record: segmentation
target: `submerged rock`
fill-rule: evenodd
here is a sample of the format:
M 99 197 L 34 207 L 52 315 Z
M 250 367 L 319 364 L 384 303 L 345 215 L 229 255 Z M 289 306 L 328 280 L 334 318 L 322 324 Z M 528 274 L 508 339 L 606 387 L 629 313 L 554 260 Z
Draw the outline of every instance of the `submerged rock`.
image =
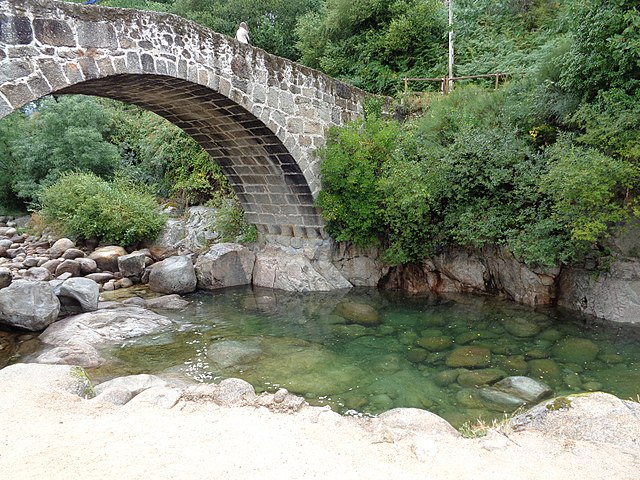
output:
M 207 355 L 213 362 L 217 366 L 222 369 L 249 364 L 256 361 L 262 353 L 262 349 L 257 341 L 246 341 L 224 340 L 210 345 L 207 350 Z
M 596 344 L 590 340 L 584 338 L 570 337 L 559 341 L 552 349 L 552 352 L 555 357 L 561 361 L 580 364 L 591 362 L 595 360 L 600 350 Z
M 463 346 L 455 349 L 447 356 L 446 365 L 453 368 L 461 367 L 470 368 L 481 368 L 489 366 L 491 361 L 491 352 L 488 348 L 477 346 Z
M 343 301 L 336 306 L 334 313 L 344 318 L 349 322 L 365 326 L 374 326 L 380 324 L 380 316 L 376 309 L 369 305 L 362 303 L 347 301 Z

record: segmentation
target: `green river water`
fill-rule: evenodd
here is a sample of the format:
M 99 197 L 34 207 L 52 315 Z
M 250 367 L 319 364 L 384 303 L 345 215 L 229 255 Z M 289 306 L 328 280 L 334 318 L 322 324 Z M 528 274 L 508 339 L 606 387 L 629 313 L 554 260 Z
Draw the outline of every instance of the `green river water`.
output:
M 490 298 L 469 296 L 415 298 L 369 289 L 327 293 L 290 293 L 265 289 L 237 288 L 190 295 L 191 305 L 180 312 L 160 311 L 177 323 L 175 331 L 131 340 L 107 352 L 114 361 L 88 373 L 97 381 L 128 374 L 146 373 L 185 378 L 200 382 L 217 382 L 230 376 L 248 380 L 258 392 L 284 387 L 315 405 L 327 405 L 341 413 L 373 415 L 395 407 L 415 407 L 427 409 L 449 420 L 456 428 L 479 417 L 488 422 L 512 413 L 514 409 L 490 403 L 479 394 L 482 389 L 506 376 L 523 375 L 544 381 L 558 395 L 587 391 L 605 391 L 626 399 L 637 399 L 640 394 L 640 329 L 582 319 L 554 309 L 537 310 Z

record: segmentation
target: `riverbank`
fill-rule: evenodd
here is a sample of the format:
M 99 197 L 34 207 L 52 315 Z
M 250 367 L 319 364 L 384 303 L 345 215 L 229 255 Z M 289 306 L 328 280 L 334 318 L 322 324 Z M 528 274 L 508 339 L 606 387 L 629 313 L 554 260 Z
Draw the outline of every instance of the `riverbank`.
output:
M 71 393 L 60 386 L 60 366 L 30 365 L 3 369 L 0 376 L 0 474 L 13 480 L 75 478 L 89 474 L 93 479 L 194 479 L 199 478 L 260 479 L 387 479 L 391 478 L 443 480 L 472 478 L 476 480 L 602 479 L 635 480 L 640 469 L 640 449 L 633 446 L 640 432 L 640 415 L 632 414 L 631 419 L 609 414 L 606 429 L 600 428 L 599 413 L 580 412 L 585 426 L 578 438 L 569 425 L 544 431 L 533 427 L 492 430 L 483 438 L 465 439 L 452 432 L 436 417 L 423 414 L 371 419 L 343 417 L 325 409 L 306 407 L 292 414 L 274 412 L 264 407 L 221 407 L 211 402 L 181 399 L 173 408 L 162 408 L 143 402 L 131 402 L 123 406 L 91 402 Z M 610 395 L 596 394 L 600 412 L 620 402 Z M 551 413 L 557 419 L 565 418 L 576 424 L 561 408 Z

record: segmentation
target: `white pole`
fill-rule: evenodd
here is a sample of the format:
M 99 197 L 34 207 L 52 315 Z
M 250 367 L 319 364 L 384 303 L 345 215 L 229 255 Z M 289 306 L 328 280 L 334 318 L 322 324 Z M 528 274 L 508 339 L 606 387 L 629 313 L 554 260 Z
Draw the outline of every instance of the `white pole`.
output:
M 447 0 L 448 6 L 448 22 L 449 26 L 448 43 L 448 79 L 447 91 L 451 92 L 453 88 L 453 80 L 454 56 L 453 39 L 454 35 L 452 26 L 453 22 L 453 0 Z

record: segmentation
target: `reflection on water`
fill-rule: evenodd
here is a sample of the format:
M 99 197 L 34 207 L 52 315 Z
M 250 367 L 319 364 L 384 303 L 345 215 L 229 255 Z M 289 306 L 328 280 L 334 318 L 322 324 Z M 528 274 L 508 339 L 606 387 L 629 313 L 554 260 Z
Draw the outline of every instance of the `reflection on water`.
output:
M 491 401 L 482 391 L 503 377 L 521 375 L 542 380 L 559 395 L 573 392 L 603 390 L 624 398 L 636 398 L 640 393 L 640 337 L 637 329 L 580 320 L 554 310 L 535 310 L 487 298 L 461 296 L 454 299 L 411 298 L 370 289 L 323 293 L 292 293 L 263 289 L 242 288 L 190 295 L 193 304 L 182 312 L 162 312 L 177 322 L 174 332 L 133 340 L 109 352 L 117 361 L 90 373 L 96 379 L 135 373 L 150 373 L 185 376 L 204 383 L 239 376 L 253 384 L 258 392 L 284 387 L 315 405 L 330 405 L 335 411 L 374 414 L 396 407 L 428 408 L 458 426 L 468 420 L 500 418 L 517 407 Z

